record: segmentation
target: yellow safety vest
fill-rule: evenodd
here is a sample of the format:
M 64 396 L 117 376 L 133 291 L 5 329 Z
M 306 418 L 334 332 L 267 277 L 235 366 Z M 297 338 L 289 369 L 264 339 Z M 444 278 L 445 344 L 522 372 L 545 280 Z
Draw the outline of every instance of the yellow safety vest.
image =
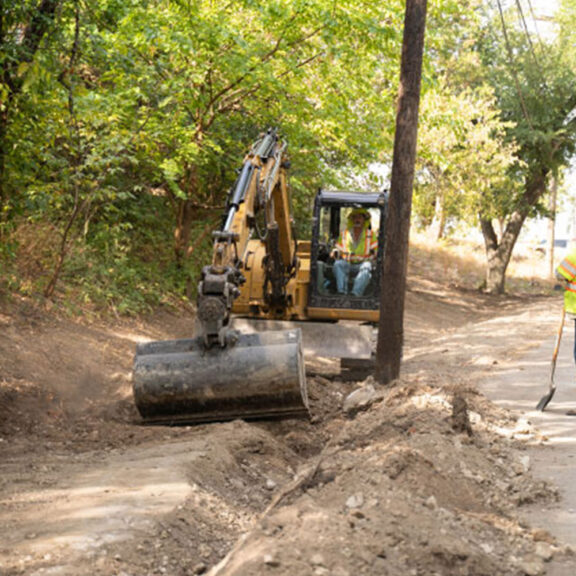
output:
M 569 253 L 565 257 L 558 266 L 556 270 L 557 277 L 567 280 L 564 296 L 564 306 L 567 312 L 571 314 L 576 314 L 576 247 L 571 249 Z
M 352 263 L 356 263 L 364 261 L 370 258 L 376 252 L 378 244 L 372 229 L 365 229 L 356 244 L 352 234 L 349 230 L 344 230 L 340 238 L 336 247 L 342 252 L 342 257 Z

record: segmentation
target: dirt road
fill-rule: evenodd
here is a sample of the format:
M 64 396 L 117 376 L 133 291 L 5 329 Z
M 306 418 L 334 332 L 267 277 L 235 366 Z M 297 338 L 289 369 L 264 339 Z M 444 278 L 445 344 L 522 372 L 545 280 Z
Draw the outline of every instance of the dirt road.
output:
M 565 538 L 537 519 L 531 525 L 521 518 L 525 510 L 562 510 L 556 489 L 538 476 L 531 445 L 548 446 L 535 427 L 477 393 L 475 383 L 496 381 L 508 374 L 516 382 L 520 360 L 551 338 L 555 329 L 550 299 L 496 299 L 421 279 L 408 295 L 403 379 L 377 392 L 371 408 L 356 414 L 343 414 L 342 402 L 350 392 L 369 383 L 341 382 L 335 375 L 334 364 L 308 365 L 312 419 L 254 423 L 238 422 L 178 428 L 140 426 L 130 398 L 130 366 L 135 340 L 186 336 L 189 321 L 172 317 L 155 318 L 142 326 L 131 322 L 80 324 L 22 302 L 4 303 L 0 309 L 0 467 L 0 575 L 195 575 L 272 574 L 281 576 L 374 574 L 447 575 L 537 575 L 573 560 Z
M 539 400 L 547 393 L 551 374 L 551 361 L 554 343 L 554 337 L 547 338 L 543 343 L 520 358 L 513 368 L 500 371 L 491 379 L 481 382 L 480 390 L 498 404 L 524 417 L 540 430 L 545 441 L 531 444 L 528 451 L 534 475 L 558 487 L 560 497 L 559 501 L 528 507 L 522 510 L 522 517 L 532 524 L 543 527 L 556 537 L 576 550 L 576 486 L 574 479 L 576 472 L 576 418 L 566 413 L 576 409 L 576 392 L 573 355 L 574 337 L 573 321 L 569 321 L 565 326 L 553 380 L 557 387 L 552 399 L 544 412 L 534 410 Z M 576 562 L 572 559 L 561 562 L 552 562 L 547 572 L 550 576 L 570 576 L 576 572 Z M 551 310 L 541 318 L 545 321 L 551 320 L 559 322 L 561 299 L 551 303 Z M 540 317 L 533 321 L 541 321 Z

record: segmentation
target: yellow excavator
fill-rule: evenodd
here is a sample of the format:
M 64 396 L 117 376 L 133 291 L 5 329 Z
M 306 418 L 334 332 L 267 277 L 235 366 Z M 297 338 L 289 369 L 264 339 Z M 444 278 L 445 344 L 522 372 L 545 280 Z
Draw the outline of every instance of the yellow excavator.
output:
M 211 265 L 204 267 L 198 289 L 196 337 L 138 344 L 133 369 L 133 392 L 136 406 L 145 423 L 192 423 L 232 419 L 303 415 L 309 413 L 302 344 L 315 354 L 336 357 L 369 358 L 371 350 L 370 334 L 378 318 L 387 198 L 385 193 L 319 191 L 315 198 L 310 240 L 296 240 L 287 179 L 286 143 L 271 128 L 257 140 L 245 158 L 237 180 L 230 191 L 221 228 L 213 233 L 214 243 Z M 370 258 L 371 270 L 360 294 L 353 294 L 354 274 L 350 273 L 343 290 L 341 277 L 337 287 L 335 268 L 338 256 L 337 244 L 352 215 L 360 210 L 364 214 L 377 246 Z M 312 343 L 307 345 L 307 332 Z

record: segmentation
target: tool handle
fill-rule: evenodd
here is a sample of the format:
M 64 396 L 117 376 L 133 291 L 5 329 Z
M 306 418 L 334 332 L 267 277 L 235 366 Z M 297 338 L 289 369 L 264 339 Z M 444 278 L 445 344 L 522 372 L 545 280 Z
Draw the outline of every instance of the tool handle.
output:
M 549 391 L 541 398 L 536 407 L 537 410 L 544 411 L 547 405 L 548 405 L 555 393 L 556 387 L 554 380 L 555 368 L 564 326 L 566 314 L 564 306 L 562 309 L 561 318 L 557 333 L 551 364 L 549 387 Z
M 564 306 L 562 309 L 561 318 L 556 337 L 556 340 L 553 355 L 553 362 L 555 363 L 557 358 L 560 346 L 564 325 L 565 321 L 566 313 Z

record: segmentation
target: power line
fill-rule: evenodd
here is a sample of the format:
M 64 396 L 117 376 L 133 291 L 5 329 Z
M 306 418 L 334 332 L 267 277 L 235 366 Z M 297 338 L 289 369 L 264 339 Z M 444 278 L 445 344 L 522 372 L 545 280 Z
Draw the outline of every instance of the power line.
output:
M 531 54 L 533 58 L 541 80 L 544 87 L 548 87 L 547 86 L 546 80 L 539 60 L 534 49 L 534 46 L 532 41 L 532 37 L 529 31 L 521 4 L 520 0 L 516 0 L 516 4 L 523 26 L 524 32 L 526 36 Z M 532 8 L 531 5 L 530 3 L 530 8 Z
M 509 59 L 510 68 L 514 81 L 517 93 L 519 98 L 522 111 L 524 117 L 532 130 L 534 130 L 534 127 L 527 109 L 516 70 L 515 71 L 513 53 L 509 39 L 508 32 L 506 25 L 502 7 L 500 0 L 497 0 L 497 3 L 501 21 L 503 33 Z
M 538 29 L 537 21 L 531 0 L 527 0 L 532 19 L 534 26 L 535 33 L 541 50 L 544 50 L 544 46 L 540 33 Z
M 523 29 L 527 39 L 531 54 L 538 65 L 538 60 L 535 53 L 534 48 L 532 41 L 531 35 L 529 32 L 524 14 L 520 0 L 515 0 L 516 5 L 522 24 Z

